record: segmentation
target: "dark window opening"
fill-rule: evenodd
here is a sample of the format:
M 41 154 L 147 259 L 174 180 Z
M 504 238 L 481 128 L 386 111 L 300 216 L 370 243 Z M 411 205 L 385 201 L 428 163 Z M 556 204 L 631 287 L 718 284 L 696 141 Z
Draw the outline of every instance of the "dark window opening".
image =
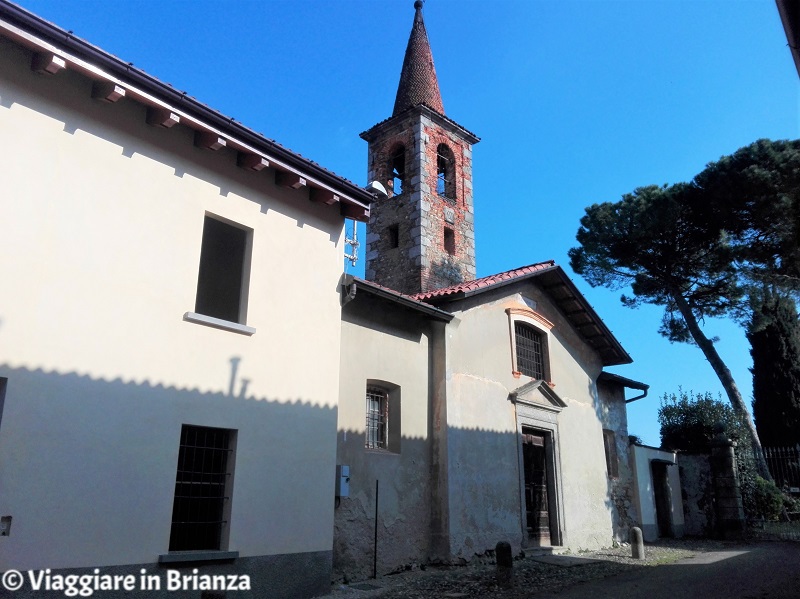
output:
M 437 194 L 452 203 L 455 199 L 455 177 L 454 173 L 455 161 L 454 156 L 449 147 L 444 144 L 439 144 L 437 148 Z
M 403 185 L 405 178 L 405 148 L 401 146 L 394 151 L 391 156 L 389 165 L 390 177 L 390 185 L 394 195 L 401 195 L 403 192 Z
M 444 231 L 444 248 L 447 253 L 451 255 L 455 255 L 455 237 L 454 230 L 445 226 Z
M 605 456 L 608 476 L 612 478 L 618 478 L 619 473 L 615 434 L 613 430 L 604 429 L 603 432 Z
M 543 335 L 530 326 L 519 322 L 515 322 L 515 336 L 517 369 L 520 373 L 538 380 L 545 380 L 545 367 Z
M 372 449 L 383 449 L 387 447 L 388 435 L 388 394 L 384 389 L 376 387 L 368 387 L 366 391 L 366 438 L 365 447 Z
M 223 529 L 227 523 L 225 518 L 227 503 L 229 499 L 232 459 L 231 441 L 232 431 L 221 429 L 183 425 L 181 433 L 169 549 L 171 551 L 206 550 L 221 550 Z
M 206 216 L 204 222 L 195 310 L 197 313 L 233 322 L 240 322 L 244 282 L 245 256 L 248 238 L 248 231 Z
M 389 248 L 399 248 L 399 225 L 391 225 L 386 228 L 387 236 L 387 242 Z

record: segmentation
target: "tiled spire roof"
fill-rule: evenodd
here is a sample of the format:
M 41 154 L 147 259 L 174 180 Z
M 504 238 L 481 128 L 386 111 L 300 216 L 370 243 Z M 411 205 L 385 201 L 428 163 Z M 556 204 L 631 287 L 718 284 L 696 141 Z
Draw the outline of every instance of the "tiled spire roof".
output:
M 422 15 L 422 0 L 416 0 L 414 4 L 415 10 L 415 16 L 405 55 L 393 113 L 393 117 L 413 106 L 424 104 L 444 116 L 444 110 L 428 38 Z

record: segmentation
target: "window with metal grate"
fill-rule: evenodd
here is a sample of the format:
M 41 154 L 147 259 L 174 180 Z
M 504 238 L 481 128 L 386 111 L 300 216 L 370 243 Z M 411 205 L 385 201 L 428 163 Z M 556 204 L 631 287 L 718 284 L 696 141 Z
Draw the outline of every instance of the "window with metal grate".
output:
M 169 549 L 171 551 L 204 550 L 220 550 L 224 528 L 227 524 L 226 515 L 230 496 L 232 461 L 231 439 L 233 431 L 214 428 L 183 425 L 181 433 Z
M 520 322 L 515 322 L 515 337 L 517 369 L 521 374 L 532 377 L 539 380 L 545 379 L 545 369 L 544 346 L 541 333 L 536 330 L 532 327 Z
M 388 393 L 383 389 L 376 387 L 368 387 L 366 393 L 366 436 L 365 447 L 373 449 L 383 449 L 387 448 L 388 435 Z

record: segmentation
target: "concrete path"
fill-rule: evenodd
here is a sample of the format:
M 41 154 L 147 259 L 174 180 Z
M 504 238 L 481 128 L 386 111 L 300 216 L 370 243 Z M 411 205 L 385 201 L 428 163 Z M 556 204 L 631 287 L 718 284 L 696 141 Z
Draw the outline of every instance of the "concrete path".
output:
M 770 599 L 800 599 L 800 543 L 784 542 L 763 542 L 732 547 L 728 550 L 705 553 L 667 565 L 652 567 L 644 567 L 606 579 L 578 584 L 560 591 L 531 595 L 535 599 Z

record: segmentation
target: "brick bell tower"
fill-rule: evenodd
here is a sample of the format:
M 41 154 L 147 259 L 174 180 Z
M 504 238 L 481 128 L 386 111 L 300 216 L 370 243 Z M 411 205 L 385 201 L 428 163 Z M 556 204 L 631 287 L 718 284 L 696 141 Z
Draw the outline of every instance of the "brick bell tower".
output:
M 476 278 L 472 184 L 472 146 L 480 139 L 445 115 L 429 42 L 423 19 L 421 0 L 414 2 L 415 16 L 404 59 L 392 116 L 360 135 L 368 144 L 368 181 L 380 181 L 388 190 L 388 197 L 372 204 L 366 243 L 366 279 L 407 294 L 431 291 Z

